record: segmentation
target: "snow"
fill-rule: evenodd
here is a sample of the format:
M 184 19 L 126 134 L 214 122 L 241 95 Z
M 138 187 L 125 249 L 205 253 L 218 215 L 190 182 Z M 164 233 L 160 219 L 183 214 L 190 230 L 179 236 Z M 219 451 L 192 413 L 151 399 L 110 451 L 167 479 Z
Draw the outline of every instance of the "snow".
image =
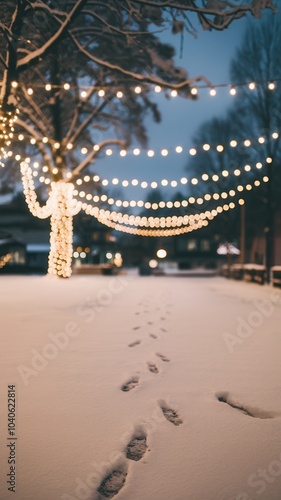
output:
M 103 480 L 113 471 L 118 471 L 111 483 L 124 485 L 114 499 L 126 500 L 280 500 L 281 482 L 281 376 L 280 349 L 281 291 L 272 287 L 215 278 L 140 277 L 136 273 L 123 276 L 75 276 L 69 280 L 52 279 L 48 277 L 1 277 L 1 331 L 0 438 L 1 446 L 0 499 L 7 500 L 12 497 L 5 484 L 8 471 L 7 424 L 7 384 L 16 384 L 17 402 L 16 426 L 17 482 L 13 498 L 17 500 L 100 500 L 107 498 L 96 492 Z M 137 448 L 143 455 L 139 461 L 127 459 L 123 450 L 136 435 L 146 436 L 147 446 Z M 176 415 L 183 422 L 176 426 L 165 417 L 161 407 L 166 409 L 167 416 Z M 123 384 L 131 385 L 131 390 L 121 391 Z M 157 368 L 156 372 L 149 370 L 148 363 Z M 55 348 L 55 342 L 61 341 L 60 348 Z M 247 414 L 234 406 L 246 409 Z

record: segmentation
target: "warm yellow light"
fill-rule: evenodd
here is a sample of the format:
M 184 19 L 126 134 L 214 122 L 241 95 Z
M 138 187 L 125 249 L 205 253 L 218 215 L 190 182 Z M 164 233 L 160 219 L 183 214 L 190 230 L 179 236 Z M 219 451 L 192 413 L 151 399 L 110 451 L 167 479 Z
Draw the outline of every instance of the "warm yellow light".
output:
M 156 269 L 158 267 L 158 263 L 157 260 L 153 259 L 152 258 L 149 262 L 149 267 L 152 269 Z

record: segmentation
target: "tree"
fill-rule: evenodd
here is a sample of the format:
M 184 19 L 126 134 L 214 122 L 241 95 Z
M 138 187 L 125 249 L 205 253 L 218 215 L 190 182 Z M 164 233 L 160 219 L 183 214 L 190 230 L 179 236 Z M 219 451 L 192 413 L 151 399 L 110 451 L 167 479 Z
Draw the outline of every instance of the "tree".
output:
M 2 147 L 9 146 L 12 138 L 16 105 L 20 111 L 15 125 L 20 138 L 22 129 L 34 147 L 29 154 L 35 161 L 41 155 L 50 175 L 47 181 L 53 181 L 49 200 L 44 208 L 40 208 L 36 200 L 29 162 L 22 162 L 22 169 L 29 206 L 35 216 L 51 218 L 51 239 L 50 272 L 66 277 L 71 274 L 72 240 L 72 218 L 83 206 L 73 198 L 74 180 L 110 145 L 115 144 L 125 148 L 134 134 L 143 144 L 147 140 L 143 120 L 147 110 L 152 111 L 156 120 L 160 120 L 160 114 L 150 96 L 152 85 L 157 85 L 167 89 L 175 89 L 185 97 L 193 97 L 189 89 L 196 81 L 205 80 L 203 75 L 191 80 L 185 71 L 175 67 L 173 61 L 174 49 L 160 42 L 156 31 L 170 25 L 174 33 L 180 33 L 186 28 L 190 30 L 192 16 L 196 14 L 203 28 L 223 30 L 233 21 L 249 13 L 258 17 L 264 8 L 274 8 L 270 0 L 254 0 L 238 6 L 215 1 L 204 3 L 184 0 L 163 2 L 142 0 L 98 2 L 87 0 L 48 2 L 25 0 L 14 0 L 7 5 L 2 6 L 0 29 L 2 33 L 1 62 L 3 70 L 1 95 L 2 127 Z M 86 156 L 81 157 L 81 145 Z
M 248 81 L 254 83 L 256 87 L 251 90 L 247 87 L 241 88 L 237 97 L 239 104 L 244 110 L 243 116 L 244 128 L 254 137 L 263 137 L 265 142 L 263 150 L 263 160 L 269 159 L 267 165 L 267 174 L 270 180 L 267 184 L 266 192 L 263 192 L 263 200 L 259 200 L 260 221 L 263 222 L 266 244 L 265 264 L 267 268 L 267 279 L 270 280 L 270 268 L 273 264 L 274 220 L 274 213 L 281 207 L 280 200 L 281 195 L 280 166 L 281 155 L 280 138 L 276 133 L 279 129 L 281 113 L 281 90 L 278 82 L 281 77 L 281 57 L 279 48 L 281 41 L 281 17 L 278 13 L 269 23 L 266 18 L 260 23 L 251 25 L 247 31 L 241 45 L 231 65 L 231 77 L 234 82 Z M 253 150 L 253 157 L 257 156 L 257 146 Z M 254 209 L 258 208 L 256 203 Z

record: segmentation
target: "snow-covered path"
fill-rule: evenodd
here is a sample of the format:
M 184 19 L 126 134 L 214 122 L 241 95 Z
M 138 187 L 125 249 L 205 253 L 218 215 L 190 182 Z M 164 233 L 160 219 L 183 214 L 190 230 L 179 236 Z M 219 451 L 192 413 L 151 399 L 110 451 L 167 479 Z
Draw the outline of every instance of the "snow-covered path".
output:
M 129 275 L 117 277 L 78 276 L 66 281 L 39 277 L 1 277 L 1 310 L 0 457 L 0 500 L 100 500 L 112 497 L 110 492 L 119 491 L 113 498 L 124 500 L 281 500 L 281 290 L 213 278 L 140 277 Z M 7 386 L 16 384 L 17 407 L 16 418 L 16 493 L 7 490 L 10 467 L 7 462 L 10 455 L 7 412 Z

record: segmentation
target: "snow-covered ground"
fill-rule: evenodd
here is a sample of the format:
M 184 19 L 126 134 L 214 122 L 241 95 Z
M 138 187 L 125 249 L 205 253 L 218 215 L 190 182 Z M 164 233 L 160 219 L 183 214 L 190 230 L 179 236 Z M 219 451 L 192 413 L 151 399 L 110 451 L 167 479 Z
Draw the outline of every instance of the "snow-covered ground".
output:
M 119 277 L 77 276 L 65 281 L 41 277 L 1 277 L 1 299 L 0 468 L 0 500 L 100 500 L 113 497 L 122 500 L 281 500 L 281 291 L 268 287 L 213 278 L 142 277 L 129 275 Z M 16 435 L 8 441 L 7 400 L 7 385 L 16 384 Z M 8 491 L 9 456 L 13 458 L 13 448 L 6 445 L 14 442 L 16 455 L 16 493 Z

